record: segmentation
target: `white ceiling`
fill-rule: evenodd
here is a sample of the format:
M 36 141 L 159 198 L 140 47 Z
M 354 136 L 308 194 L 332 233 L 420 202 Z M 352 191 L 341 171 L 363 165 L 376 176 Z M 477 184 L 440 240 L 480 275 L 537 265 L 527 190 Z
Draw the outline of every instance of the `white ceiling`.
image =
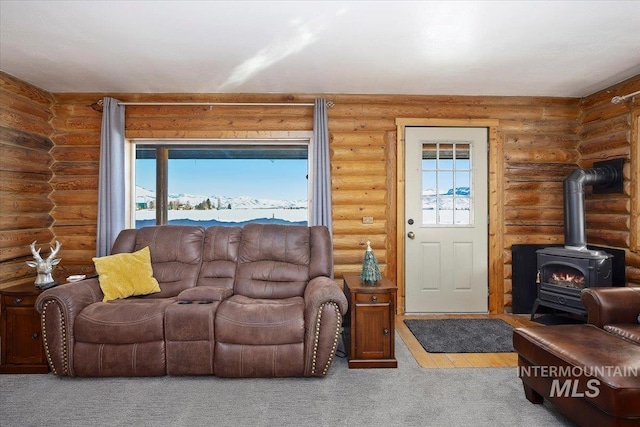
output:
M 217 93 L 332 93 L 455 95 L 585 96 L 640 73 L 640 1 L 248 1 L 0 1 L 0 69 L 50 92 Z

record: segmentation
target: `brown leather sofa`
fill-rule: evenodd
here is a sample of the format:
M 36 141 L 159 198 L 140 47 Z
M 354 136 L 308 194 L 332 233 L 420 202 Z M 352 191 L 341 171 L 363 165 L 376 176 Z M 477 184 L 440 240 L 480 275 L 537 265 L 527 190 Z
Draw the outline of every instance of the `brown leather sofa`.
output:
M 582 292 L 581 299 L 588 312 L 588 324 L 547 326 L 514 329 L 513 343 L 518 355 L 519 366 L 518 373 L 523 382 L 526 399 L 533 403 L 540 404 L 546 399 L 573 421 L 582 426 L 640 426 L 640 326 L 637 319 L 640 312 L 640 288 L 625 287 L 621 288 L 587 288 Z
M 325 376 L 334 357 L 340 334 L 342 315 L 346 312 L 347 302 L 342 290 L 332 278 L 332 244 L 326 227 L 249 224 L 243 227 L 156 226 L 122 231 L 114 244 L 112 254 L 137 251 L 146 246 L 150 248 L 153 274 L 160 286 L 160 293 L 103 302 L 103 294 L 97 277 L 47 290 L 39 296 L 35 306 L 40 313 L 46 354 L 53 373 L 62 376 L 137 376 L 176 375 L 215 375 L 225 377 Z

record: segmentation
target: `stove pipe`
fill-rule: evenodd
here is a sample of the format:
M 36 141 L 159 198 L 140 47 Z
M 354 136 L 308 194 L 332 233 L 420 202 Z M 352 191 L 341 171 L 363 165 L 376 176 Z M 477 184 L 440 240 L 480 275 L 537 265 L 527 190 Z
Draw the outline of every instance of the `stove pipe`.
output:
M 617 169 L 609 165 L 589 169 L 579 169 L 575 170 L 568 175 L 563 182 L 564 196 L 564 211 L 565 241 L 564 248 L 569 249 L 583 251 L 587 251 L 586 230 L 586 218 L 584 204 L 584 185 L 600 185 L 607 186 L 614 183 L 622 178 Z

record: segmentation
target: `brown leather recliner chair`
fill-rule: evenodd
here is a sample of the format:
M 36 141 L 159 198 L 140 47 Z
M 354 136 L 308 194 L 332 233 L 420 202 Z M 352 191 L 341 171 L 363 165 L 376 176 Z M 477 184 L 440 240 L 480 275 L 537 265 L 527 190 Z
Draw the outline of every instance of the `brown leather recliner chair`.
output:
M 35 306 L 41 313 L 45 351 L 54 374 L 73 376 L 130 376 L 215 374 L 221 376 L 324 376 L 335 354 L 343 315 L 348 307 L 342 290 L 332 278 L 332 247 L 327 227 L 316 227 L 250 224 L 243 227 L 216 227 L 162 226 L 122 231 L 115 243 L 112 253 L 133 252 L 149 245 L 154 276 L 159 281 L 161 292 L 145 296 L 102 302 L 103 295 L 98 279 L 94 278 L 49 289 L 39 296 Z

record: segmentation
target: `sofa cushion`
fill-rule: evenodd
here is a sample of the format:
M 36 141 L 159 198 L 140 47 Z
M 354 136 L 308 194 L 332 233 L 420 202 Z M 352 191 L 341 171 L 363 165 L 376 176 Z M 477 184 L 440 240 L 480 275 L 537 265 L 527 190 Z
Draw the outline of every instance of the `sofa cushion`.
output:
M 612 325 L 605 325 L 604 329 L 608 332 L 634 344 L 640 345 L 640 325 L 628 324 L 616 324 Z
M 132 252 L 149 245 L 154 276 L 159 283 L 161 292 L 153 295 L 160 298 L 177 296 L 182 290 L 196 286 L 201 265 L 204 236 L 204 228 L 193 226 L 182 226 L 165 225 L 161 226 L 144 227 L 140 229 L 121 233 L 114 243 L 112 253 Z
M 179 301 L 186 302 L 221 301 L 231 296 L 233 293 L 232 289 L 224 288 L 213 286 L 197 286 L 197 287 L 184 290 L 177 297 Z
M 243 229 L 239 250 L 234 293 L 254 298 L 288 298 L 296 296 L 302 296 L 309 278 L 310 250 L 310 232 L 307 226 L 299 226 L 267 224 L 246 224 Z
M 283 299 L 254 299 L 239 295 L 235 295 L 221 303 L 217 310 L 215 322 L 216 341 L 231 344 L 266 345 L 274 345 L 302 343 L 305 335 L 304 314 L 304 301 L 302 297 L 295 297 Z
M 202 266 L 199 274 L 197 286 L 213 286 L 222 288 L 233 289 L 238 253 L 238 249 L 243 228 L 238 227 L 212 226 L 205 230 L 203 254 L 202 255 Z
M 79 313 L 75 320 L 74 332 L 76 342 L 112 344 L 130 344 L 154 341 L 164 341 L 164 329 L 163 325 L 165 309 L 176 300 L 174 298 L 156 299 L 130 298 L 125 300 L 116 300 L 105 303 L 101 302 L 89 305 Z
M 99 281 L 101 289 L 104 295 L 103 302 L 139 295 L 146 295 L 160 292 L 160 288 L 157 281 L 153 276 L 153 270 L 151 264 L 150 252 L 148 246 L 142 249 L 132 253 L 124 253 L 101 257 L 92 258 L 99 277 Z

